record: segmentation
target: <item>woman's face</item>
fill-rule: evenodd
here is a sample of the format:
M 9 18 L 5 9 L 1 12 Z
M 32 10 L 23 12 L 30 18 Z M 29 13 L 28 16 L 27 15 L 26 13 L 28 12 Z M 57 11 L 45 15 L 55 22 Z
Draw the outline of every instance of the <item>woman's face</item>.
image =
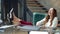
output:
M 48 15 L 51 16 L 53 15 L 53 8 L 50 8 L 48 12 Z

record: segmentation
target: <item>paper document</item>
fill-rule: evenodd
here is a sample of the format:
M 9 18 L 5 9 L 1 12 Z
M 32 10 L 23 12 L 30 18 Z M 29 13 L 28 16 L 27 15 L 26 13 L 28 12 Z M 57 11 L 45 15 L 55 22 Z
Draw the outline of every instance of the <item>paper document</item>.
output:
M 6 26 L 1 26 L 0 29 L 3 28 L 7 28 L 15 26 L 13 25 L 4 25 Z

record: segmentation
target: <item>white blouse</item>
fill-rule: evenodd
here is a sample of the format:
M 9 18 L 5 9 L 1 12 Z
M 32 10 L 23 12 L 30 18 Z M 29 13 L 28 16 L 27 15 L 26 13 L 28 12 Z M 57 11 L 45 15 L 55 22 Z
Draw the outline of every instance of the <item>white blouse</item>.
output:
M 52 27 L 56 27 L 58 22 L 58 18 L 56 17 L 55 17 L 52 22 L 51 28 Z M 42 20 L 37 22 L 36 25 L 37 26 L 42 26 L 42 25 L 46 18 L 42 19 Z M 46 22 L 45 27 L 50 27 L 50 23 L 51 25 L 50 20 L 52 19 L 49 19 L 47 23 Z

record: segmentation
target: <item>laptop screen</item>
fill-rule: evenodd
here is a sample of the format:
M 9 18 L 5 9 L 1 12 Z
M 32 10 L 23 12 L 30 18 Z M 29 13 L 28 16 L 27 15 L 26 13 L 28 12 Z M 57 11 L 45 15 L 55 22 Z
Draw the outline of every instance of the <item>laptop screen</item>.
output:
M 47 32 L 43 31 L 30 31 L 29 34 L 48 34 L 48 32 L 46 31 Z

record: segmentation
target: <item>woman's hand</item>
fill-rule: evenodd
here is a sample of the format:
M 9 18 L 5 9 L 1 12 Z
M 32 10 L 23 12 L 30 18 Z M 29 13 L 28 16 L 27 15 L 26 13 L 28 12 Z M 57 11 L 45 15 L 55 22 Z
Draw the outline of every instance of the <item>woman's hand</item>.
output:
M 44 30 L 46 28 L 44 24 L 42 27 Z

